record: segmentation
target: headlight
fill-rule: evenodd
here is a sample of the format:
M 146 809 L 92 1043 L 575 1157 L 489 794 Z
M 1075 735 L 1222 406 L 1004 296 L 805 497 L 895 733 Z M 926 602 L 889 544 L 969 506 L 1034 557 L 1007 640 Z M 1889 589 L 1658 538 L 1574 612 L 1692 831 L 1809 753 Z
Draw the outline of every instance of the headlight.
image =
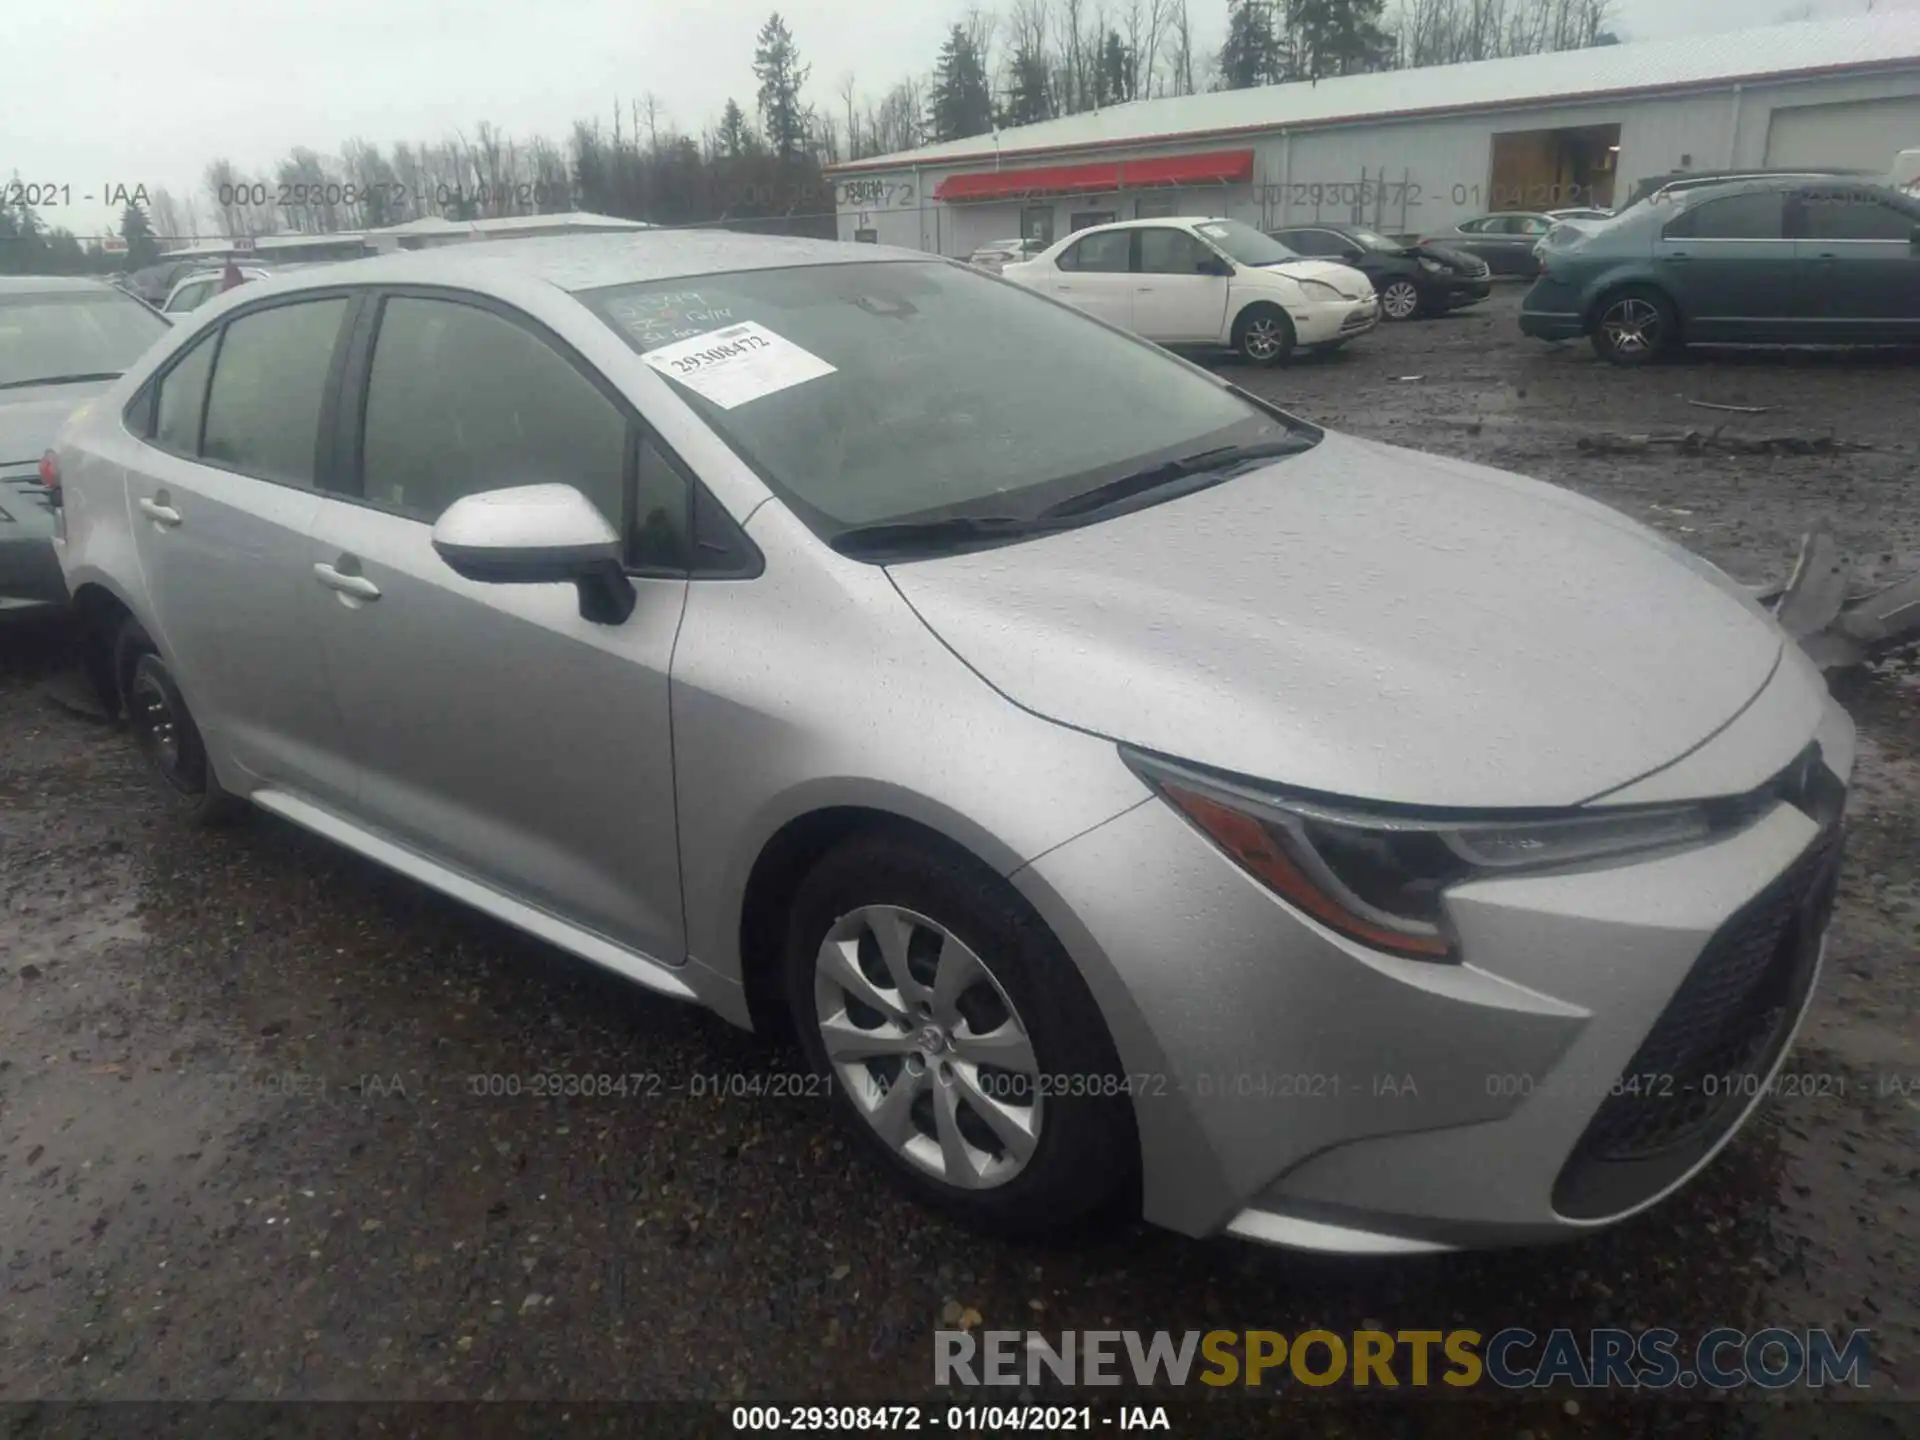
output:
M 1324 302 L 1340 302 L 1349 298 L 1332 285 L 1312 279 L 1300 278 L 1296 282 L 1309 299 Z
M 1418 258 L 1418 263 L 1421 269 L 1429 273 L 1436 274 L 1445 273 L 1447 267 L 1441 263 L 1428 257 L 1423 256 Z
M 1122 757 L 1139 776 L 1256 879 L 1320 923 L 1362 944 L 1409 958 L 1457 961 L 1455 942 L 1447 927 L 1442 898 L 1447 888 L 1482 876 L 1566 865 L 1696 843 L 1712 833 L 1715 823 L 1704 806 L 1680 805 L 1522 819 L 1409 817 L 1376 812 L 1338 802 L 1305 801 L 1247 787 L 1122 747 Z

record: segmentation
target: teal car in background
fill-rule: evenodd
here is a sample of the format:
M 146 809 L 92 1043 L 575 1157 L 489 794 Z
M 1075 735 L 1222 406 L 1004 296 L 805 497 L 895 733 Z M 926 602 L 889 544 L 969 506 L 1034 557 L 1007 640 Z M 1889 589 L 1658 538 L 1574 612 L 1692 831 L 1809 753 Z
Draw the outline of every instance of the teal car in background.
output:
M 1598 355 L 1618 364 L 1645 364 L 1688 344 L 1920 344 L 1920 200 L 1887 186 L 1851 178 L 1774 176 L 1654 193 L 1593 232 L 1545 253 L 1543 273 L 1523 300 L 1520 329 L 1532 337 L 1557 341 L 1589 336 Z

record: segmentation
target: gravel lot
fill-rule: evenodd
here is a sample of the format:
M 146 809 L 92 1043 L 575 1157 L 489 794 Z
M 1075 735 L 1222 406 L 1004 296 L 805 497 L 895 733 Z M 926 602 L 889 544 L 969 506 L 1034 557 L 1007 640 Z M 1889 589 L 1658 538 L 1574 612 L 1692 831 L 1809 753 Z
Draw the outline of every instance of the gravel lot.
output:
M 1851 846 L 1827 968 L 1795 1068 L 1844 1080 L 1846 1094 L 1781 1099 L 1682 1197 L 1589 1243 L 1534 1252 L 1338 1264 L 1126 1227 L 1048 1249 L 986 1244 L 910 1207 L 853 1161 L 816 1098 L 694 1095 L 698 1078 L 790 1072 L 795 1056 L 638 991 L 261 814 L 225 833 L 190 833 L 165 816 L 123 734 L 52 705 L 38 687 L 66 654 L 59 625 L 0 615 L 0 997 L 0 1399 L 921 1399 L 931 1388 L 931 1329 L 959 1306 L 1003 1328 L 1477 1328 L 1630 1325 L 1873 1328 L 1878 1396 L 1920 1397 L 1920 1031 L 1914 1022 L 1920 929 L 1920 674 L 1910 656 L 1842 684 L 1862 733 Z M 1573 487 L 1670 531 L 1744 580 L 1785 575 L 1802 529 L 1825 515 L 1851 551 L 1920 547 L 1920 364 L 1912 357 L 1718 356 L 1629 373 L 1516 334 L 1517 293 L 1506 288 L 1475 312 L 1376 332 L 1333 356 L 1235 377 L 1313 420 L 1397 443 L 1504 466 Z M 1526 1406 L 1476 1399 L 1447 1406 L 1451 1434 L 1719 1433 L 1731 1407 L 1663 1408 L 1625 1398 Z M 1823 454 L 1593 453 L 1582 436 L 1714 429 L 1730 434 L 1824 436 L 1876 448 Z M 552 1071 L 659 1076 L 647 1095 L 561 1101 L 475 1094 L 469 1077 Z M 1421 1418 L 1344 1391 L 1313 1393 L 1316 1434 L 1373 1434 Z M 1700 410 L 1687 399 L 1773 408 L 1759 417 Z M 1256 1433 L 1236 1409 L 1218 1433 Z M 1830 1401 L 1826 1434 L 1851 1429 Z

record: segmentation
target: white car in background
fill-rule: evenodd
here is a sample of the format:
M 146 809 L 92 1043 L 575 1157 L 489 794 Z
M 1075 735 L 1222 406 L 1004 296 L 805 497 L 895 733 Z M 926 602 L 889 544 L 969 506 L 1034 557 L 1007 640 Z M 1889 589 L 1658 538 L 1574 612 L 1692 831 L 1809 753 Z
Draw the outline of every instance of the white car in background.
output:
M 162 307 L 162 312 L 170 316 L 177 316 L 198 308 L 219 293 L 224 274 L 224 267 L 192 272 L 183 277 L 173 286 Z M 272 272 L 261 266 L 239 266 L 243 282 L 268 278 Z
M 1038 240 L 1015 238 L 990 241 L 973 251 L 968 258 L 968 264 L 999 274 L 1007 264 L 1025 262 L 1038 254 L 1046 247 Z
M 1304 257 L 1241 221 L 1215 217 L 1186 217 L 1122 222 L 1081 229 L 1028 262 L 1006 265 L 1003 278 L 1070 303 L 1096 317 L 1164 345 L 1225 346 L 1257 364 L 1276 364 L 1298 348 L 1331 348 L 1377 327 L 1381 311 L 1371 280 L 1359 270 L 1336 262 Z
M 1553 228 L 1535 245 L 1533 253 L 1536 259 L 1542 261 L 1550 250 L 1569 245 L 1584 238 L 1616 217 L 1616 211 L 1600 207 L 1580 207 L 1545 212 L 1548 218 L 1554 221 Z

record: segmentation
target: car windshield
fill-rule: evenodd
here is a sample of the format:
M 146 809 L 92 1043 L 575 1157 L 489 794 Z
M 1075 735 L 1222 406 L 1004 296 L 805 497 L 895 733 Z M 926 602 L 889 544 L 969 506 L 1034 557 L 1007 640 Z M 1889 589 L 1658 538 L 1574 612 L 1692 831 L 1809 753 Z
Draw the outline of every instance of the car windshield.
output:
M 1196 223 L 1193 228 L 1236 262 L 1250 266 L 1270 265 L 1303 258 L 1297 252 L 1255 228 L 1235 220 L 1209 220 Z
M 104 284 L 96 290 L 53 291 L 0 295 L 0 389 L 69 377 L 115 375 L 123 372 L 151 345 L 170 330 L 169 322 L 138 300 Z
M 1122 474 L 1206 449 L 1313 432 L 1141 342 L 970 268 L 940 263 L 884 261 L 741 272 L 593 290 L 578 296 L 681 392 L 706 422 L 825 540 L 855 526 L 978 515 L 1024 517 Z
M 1406 247 L 1377 232 L 1355 226 L 1345 232 L 1349 237 L 1367 249 L 1385 252 L 1398 252 Z

